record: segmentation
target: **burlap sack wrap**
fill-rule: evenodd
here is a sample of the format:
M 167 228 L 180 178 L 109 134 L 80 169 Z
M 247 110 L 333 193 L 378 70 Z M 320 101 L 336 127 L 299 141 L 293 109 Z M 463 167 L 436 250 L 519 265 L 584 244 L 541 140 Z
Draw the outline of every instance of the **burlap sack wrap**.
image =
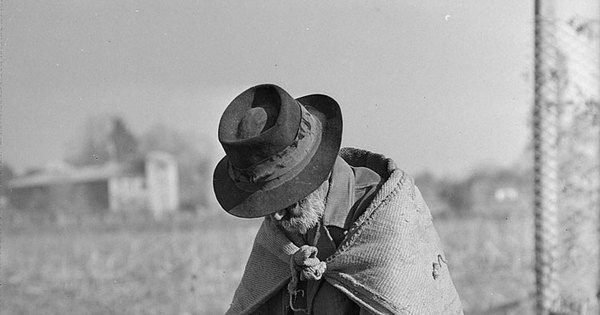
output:
M 355 149 L 345 148 L 339 154 L 351 165 L 368 167 L 381 175 L 386 181 L 367 210 L 353 225 L 335 253 L 326 260 L 327 268 L 323 278 L 365 309 L 375 314 L 462 314 L 461 304 L 448 270 L 446 257 L 440 246 L 440 241 L 433 225 L 430 212 L 413 182 L 405 173 L 396 167 L 393 161 L 377 154 Z M 249 314 L 275 293 L 284 289 L 291 277 L 289 264 L 291 255 L 300 247 L 293 243 L 276 227 L 269 220 L 265 220 L 257 234 L 245 271 L 227 314 Z

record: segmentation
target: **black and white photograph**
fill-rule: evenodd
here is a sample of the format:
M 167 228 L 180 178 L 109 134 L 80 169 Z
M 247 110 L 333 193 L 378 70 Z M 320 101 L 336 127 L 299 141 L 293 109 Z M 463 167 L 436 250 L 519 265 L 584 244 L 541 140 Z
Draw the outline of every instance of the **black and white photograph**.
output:
M 9 314 L 326 315 L 404 314 L 409 315 L 591 315 L 600 313 L 600 2 L 596 0 L 441 0 L 257 1 L 155 0 L 0 0 L 0 313 Z

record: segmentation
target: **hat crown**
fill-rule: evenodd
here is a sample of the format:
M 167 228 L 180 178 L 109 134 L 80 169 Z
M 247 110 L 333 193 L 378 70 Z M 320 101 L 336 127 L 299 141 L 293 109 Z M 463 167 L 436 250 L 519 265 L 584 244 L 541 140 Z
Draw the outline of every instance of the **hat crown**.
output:
M 240 168 L 245 168 L 276 154 L 288 146 L 295 138 L 300 124 L 301 116 L 300 105 L 289 94 L 279 87 L 274 85 L 260 85 L 247 90 L 234 99 L 224 112 L 219 125 L 219 140 L 233 165 Z

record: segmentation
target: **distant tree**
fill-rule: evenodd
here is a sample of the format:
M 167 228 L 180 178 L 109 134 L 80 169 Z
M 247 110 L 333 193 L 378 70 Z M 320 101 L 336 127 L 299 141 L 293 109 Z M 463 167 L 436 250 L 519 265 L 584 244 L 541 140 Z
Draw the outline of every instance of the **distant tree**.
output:
M 443 179 L 438 185 L 439 188 L 438 193 L 439 197 L 447 204 L 452 212 L 458 215 L 464 216 L 472 212 L 473 204 L 473 198 L 471 188 L 471 180 L 469 178 L 464 180 L 450 179 Z
M 415 184 L 419 189 L 431 212 L 434 217 L 438 216 L 444 216 L 450 214 L 450 210 L 448 204 L 440 197 L 441 183 L 431 172 L 425 171 L 418 174 L 414 177 Z
M 180 131 L 163 124 L 156 124 L 143 134 L 140 139 L 140 153 L 145 154 L 154 151 L 161 151 L 169 153 L 175 156 L 180 156 L 194 150 L 192 145 L 186 139 Z
M 112 161 L 122 162 L 138 156 L 138 147 L 137 140 L 133 133 L 129 130 L 125 122 L 121 117 L 114 115 L 102 115 L 88 118 L 81 131 L 75 138 L 68 150 L 65 160 L 69 163 L 76 166 L 95 165 L 103 164 Z
M 107 146 L 109 150 L 109 157 L 114 160 L 119 161 L 130 159 L 138 154 L 138 142 L 133 133 L 129 130 L 124 121 L 124 120 L 118 117 L 113 117 L 112 122 L 112 128 L 109 134 L 108 144 Z
M 0 195 L 5 195 L 7 191 L 6 184 L 14 177 L 14 173 L 13 169 L 6 163 L 4 161 L 1 165 L 0 172 Z
M 424 172 L 418 173 L 414 178 L 415 183 L 420 189 L 422 193 L 425 190 L 434 188 L 436 185 L 436 181 L 437 181 L 435 177 L 431 172 L 425 171 Z

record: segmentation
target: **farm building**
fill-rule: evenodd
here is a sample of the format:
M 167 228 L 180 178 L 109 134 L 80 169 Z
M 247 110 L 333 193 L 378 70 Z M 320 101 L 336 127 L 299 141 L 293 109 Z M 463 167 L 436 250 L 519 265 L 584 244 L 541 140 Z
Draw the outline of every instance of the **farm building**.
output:
M 77 215 L 84 213 L 100 213 L 126 211 L 140 211 L 149 210 L 156 218 L 175 211 L 179 208 L 179 192 L 177 163 L 171 155 L 161 152 L 154 152 L 149 154 L 144 158 L 121 163 L 110 162 L 103 165 L 80 167 L 63 166 L 59 168 L 47 169 L 23 176 L 17 177 L 8 182 L 9 198 L 10 205 L 17 210 L 39 212 L 45 211 L 66 213 L 73 212 Z

